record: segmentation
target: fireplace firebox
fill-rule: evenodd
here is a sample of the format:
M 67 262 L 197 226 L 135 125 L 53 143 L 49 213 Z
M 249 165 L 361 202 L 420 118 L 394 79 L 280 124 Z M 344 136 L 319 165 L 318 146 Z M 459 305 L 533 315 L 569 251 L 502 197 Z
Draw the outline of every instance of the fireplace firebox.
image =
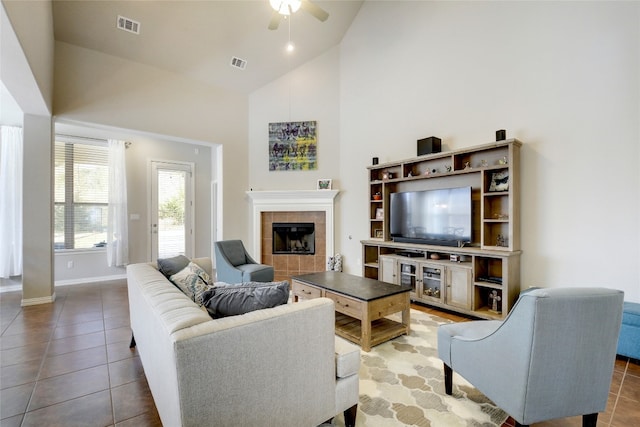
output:
M 273 244 L 272 251 L 273 255 L 280 254 L 315 255 L 315 223 L 273 223 L 272 225 Z

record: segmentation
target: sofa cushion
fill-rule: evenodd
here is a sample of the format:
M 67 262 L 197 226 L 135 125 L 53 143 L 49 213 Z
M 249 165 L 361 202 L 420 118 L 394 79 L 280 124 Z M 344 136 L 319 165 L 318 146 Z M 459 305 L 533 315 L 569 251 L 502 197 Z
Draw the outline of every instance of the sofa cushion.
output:
M 203 305 L 203 294 L 208 290 L 213 287 L 210 277 L 204 270 L 195 263 L 189 262 L 187 266 L 178 272 L 169 277 L 169 280 L 175 285 L 193 301 L 197 304 L 201 306 Z
M 335 339 L 335 352 L 336 374 L 336 378 L 344 378 L 358 373 L 360 366 L 360 348 L 340 337 L 336 336 Z
M 169 278 L 182 270 L 189 264 L 190 259 L 183 255 L 179 255 L 174 257 L 168 258 L 158 259 L 157 262 L 158 269 L 165 277 Z
M 205 292 L 203 296 L 204 304 L 212 318 L 217 318 L 242 314 L 261 309 L 270 308 L 287 303 L 289 296 L 289 284 L 286 280 L 281 282 L 249 282 L 235 285 L 223 284 L 217 285 Z

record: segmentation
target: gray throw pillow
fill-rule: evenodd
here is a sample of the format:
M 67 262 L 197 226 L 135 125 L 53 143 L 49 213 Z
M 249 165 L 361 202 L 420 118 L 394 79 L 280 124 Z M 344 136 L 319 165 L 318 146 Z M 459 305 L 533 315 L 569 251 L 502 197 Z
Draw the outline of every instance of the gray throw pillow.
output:
M 158 269 L 164 276 L 168 278 L 184 269 L 189 264 L 190 259 L 183 255 L 179 255 L 174 257 L 168 258 L 158 259 L 157 262 Z
M 234 285 L 223 284 L 215 286 L 204 293 L 203 298 L 204 305 L 212 318 L 219 318 L 229 316 L 238 315 L 261 309 L 270 308 L 287 303 L 289 296 L 289 284 L 286 280 L 281 282 L 252 282 Z

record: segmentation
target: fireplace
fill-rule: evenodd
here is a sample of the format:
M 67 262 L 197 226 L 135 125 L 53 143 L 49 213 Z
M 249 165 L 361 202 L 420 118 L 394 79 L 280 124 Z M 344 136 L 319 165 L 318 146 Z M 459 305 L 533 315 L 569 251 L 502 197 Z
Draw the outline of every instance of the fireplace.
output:
M 274 222 L 272 225 L 272 254 L 286 254 L 315 255 L 315 223 L 297 222 L 288 223 Z
M 325 270 L 328 257 L 334 255 L 334 200 L 339 190 L 291 190 L 289 191 L 247 191 L 247 196 L 252 200 L 253 226 L 252 256 L 264 264 L 273 265 L 275 270 L 275 280 L 291 280 L 292 276 Z M 293 253 L 277 254 L 272 253 L 273 247 L 273 223 L 314 223 L 314 255 L 298 252 Z

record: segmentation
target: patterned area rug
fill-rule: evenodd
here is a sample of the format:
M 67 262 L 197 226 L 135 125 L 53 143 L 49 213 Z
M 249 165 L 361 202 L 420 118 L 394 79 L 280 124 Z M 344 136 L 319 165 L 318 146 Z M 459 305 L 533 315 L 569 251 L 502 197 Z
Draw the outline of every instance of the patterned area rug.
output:
M 498 408 L 489 400 L 461 377 L 454 373 L 453 386 L 453 396 L 447 396 L 444 391 L 443 369 L 442 362 L 437 355 L 437 326 L 451 321 L 411 309 L 411 332 L 409 336 L 402 336 L 373 348 L 369 353 L 362 352 L 360 373 L 360 399 L 357 416 L 357 427 L 399 426 L 442 427 L 467 426 L 481 426 L 486 427 L 501 426 L 507 418 L 507 414 Z M 336 426 L 345 426 L 341 415 L 334 420 Z

